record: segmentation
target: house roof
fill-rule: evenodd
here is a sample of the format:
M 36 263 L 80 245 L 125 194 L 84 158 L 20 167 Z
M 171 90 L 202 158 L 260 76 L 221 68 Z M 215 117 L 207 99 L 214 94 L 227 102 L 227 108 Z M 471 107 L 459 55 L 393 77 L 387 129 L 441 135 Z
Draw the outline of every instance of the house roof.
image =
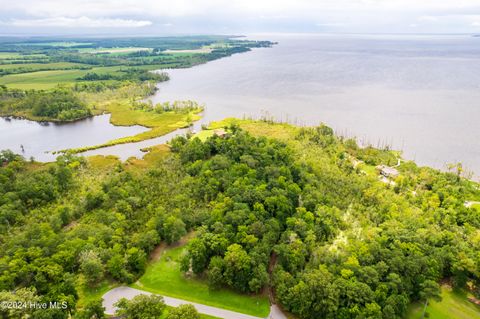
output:
M 221 129 L 215 129 L 214 131 L 214 135 L 220 136 L 221 137 L 226 135 L 227 133 L 223 128 Z
M 381 166 L 377 166 L 377 167 L 383 175 L 390 176 L 395 176 L 399 175 L 399 171 L 396 169 L 395 168 L 384 165 L 379 165 Z

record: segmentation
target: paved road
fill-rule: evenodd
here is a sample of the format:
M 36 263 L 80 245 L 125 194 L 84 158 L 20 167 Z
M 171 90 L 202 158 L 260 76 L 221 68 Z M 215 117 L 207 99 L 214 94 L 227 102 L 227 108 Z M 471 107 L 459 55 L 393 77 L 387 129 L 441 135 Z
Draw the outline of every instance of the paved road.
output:
M 274 304 L 275 305 L 271 305 L 270 310 L 270 315 L 269 313 L 268 319 L 287 319 L 286 315 L 284 314 L 278 306 Z
M 180 299 L 163 296 L 166 305 L 174 307 L 184 304 L 192 304 L 197 310 L 200 313 L 227 319 L 259 319 L 259 317 L 252 316 L 219 308 L 204 305 L 183 300 Z M 110 315 L 114 315 L 116 308 L 112 305 L 122 298 L 132 299 L 134 297 L 141 294 L 151 295 L 151 293 L 125 286 L 121 286 L 113 289 L 103 295 L 103 305 L 106 310 L 105 312 Z M 273 319 L 286 319 L 286 316 L 274 304 L 271 308 L 271 312 L 268 318 Z
M 473 206 L 474 205 L 480 205 L 480 201 L 469 201 L 465 202 L 465 207 L 469 208 Z

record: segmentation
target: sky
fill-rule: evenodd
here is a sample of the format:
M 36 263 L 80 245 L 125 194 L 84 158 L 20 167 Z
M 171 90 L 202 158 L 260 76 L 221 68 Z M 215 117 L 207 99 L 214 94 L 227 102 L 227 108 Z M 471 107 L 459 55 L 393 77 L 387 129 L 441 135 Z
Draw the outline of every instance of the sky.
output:
M 278 32 L 305 33 L 480 33 L 480 0 L 288 0 L 122 0 L 0 0 L 0 35 L 93 35 L 97 34 L 146 35 L 203 34 L 244 34 Z

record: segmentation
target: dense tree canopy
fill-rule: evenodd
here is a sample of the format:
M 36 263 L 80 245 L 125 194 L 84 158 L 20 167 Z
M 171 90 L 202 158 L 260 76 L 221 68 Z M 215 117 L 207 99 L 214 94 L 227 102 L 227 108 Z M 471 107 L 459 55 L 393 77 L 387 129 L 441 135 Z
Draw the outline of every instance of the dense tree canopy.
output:
M 166 307 L 162 297 L 157 295 L 149 295 L 141 294 L 136 296 L 130 300 L 123 298 L 115 304 L 118 309 L 115 314 L 122 318 L 131 319 L 159 319 L 164 311 Z
M 480 197 L 478 185 L 450 173 L 444 173 L 407 162 L 399 166 L 400 176 L 390 183 L 384 183 L 354 163 L 361 157 L 369 165 L 395 161 L 395 154 L 387 150 L 364 150 L 353 141 L 339 139 L 328 127 L 308 128 L 288 128 L 277 138 L 270 133 L 281 128 L 263 123 L 254 123 L 249 125 L 253 135 L 235 125 L 228 128 L 230 134 L 225 137 L 213 136 L 203 141 L 197 138 L 178 137 L 171 142 L 171 152 L 155 164 L 142 169 L 115 161 L 108 165 L 74 156 L 61 156 L 56 162 L 43 165 L 28 162 L 9 152 L 0 153 L 0 288 L 3 298 L 34 298 L 44 302 L 55 301 L 68 303 L 68 309 L 49 309 L 48 318 L 67 318 L 71 314 L 80 317 L 101 311 L 101 305 L 92 301 L 77 309 L 80 286 L 95 287 L 106 280 L 132 284 L 145 270 L 148 256 L 161 241 L 176 242 L 189 230 L 197 230 L 181 262 L 183 270 L 207 280 L 212 289 L 226 287 L 242 292 L 258 292 L 271 285 L 279 304 L 301 318 L 401 318 L 411 302 L 438 298 L 440 280 L 448 279 L 457 287 L 471 287 L 473 292 L 480 296 L 480 211 L 464 205 L 465 201 Z M 137 304 L 123 302 L 122 310 L 150 308 L 150 300 Z M 45 318 L 46 312 L 32 313 L 32 318 Z M 17 314 L 1 314 L 14 319 Z
M 78 98 L 71 90 L 61 88 L 49 91 L 35 91 L 31 90 L 27 91 L 9 89 L 0 86 L 0 112 L 7 114 L 18 114 L 22 112 L 30 112 L 34 116 L 41 118 L 56 119 L 64 121 L 68 121 L 87 117 L 91 115 L 91 112 L 87 105 Z
M 193 305 L 189 304 L 184 304 L 170 310 L 167 316 L 167 319 L 200 319 L 200 316 L 198 312 Z
M 190 265 L 193 272 L 200 275 L 206 273 L 212 287 L 225 285 L 241 291 L 258 291 L 270 280 L 267 271 L 270 263 L 275 262 L 272 280 L 278 299 L 284 307 L 303 318 L 402 318 L 411 301 L 439 297 L 439 279 L 450 278 L 461 286 L 471 279 L 479 292 L 479 256 L 476 250 L 480 214 L 464 207 L 465 195 L 479 192 L 470 182 L 458 180 L 451 174 L 405 164 L 394 186 L 386 185 L 356 169 L 350 158 L 357 157 L 372 165 L 397 163 L 396 156 L 391 152 L 371 148 L 361 149 L 352 141 L 343 141 L 335 137 L 331 129 L 321 126 L 314 129 L 300 129 L 295 142 L 285 143 L 263 137 L 255 138 L 233 127 L 234 135 L 227 139 L 216 138 L 206 141 L 178 139 L 171 144 L 192 177 L 196 196 L 210 202 L 211 216 L 191 243 L 183 265 Z M 464 259 L 471 261 L 468 268 L 458 264 L 468 262 Z

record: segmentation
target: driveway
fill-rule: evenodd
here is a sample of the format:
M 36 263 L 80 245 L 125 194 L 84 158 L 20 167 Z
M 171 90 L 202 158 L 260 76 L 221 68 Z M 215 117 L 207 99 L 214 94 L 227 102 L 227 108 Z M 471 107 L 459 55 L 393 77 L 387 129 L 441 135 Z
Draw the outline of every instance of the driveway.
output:
M 221 318 L 230 319 L 261 319 L 258 317 L 249 315 L 223 309 L 205 305 L 170 297 L 163 296 L 165 304 L 173 307 L 177 307 L 183 304 L 191 304 L 196 308 L 199 313 L 205 314 Z M 103 305 L 107 314 L 112 315 L 114 314 L 116 309 L 113 305 L 122 298 L 131 299 L 136 296 L 142 294 L 151 295 L 151 293 L 130 287 L 123 286 L 112 289 L 103 295 Z M 286 316 L 279 310 L 277 306 L 273 305 L 271 308 L 271 312 L 268 318 L 273 319 L 286 319 Z

